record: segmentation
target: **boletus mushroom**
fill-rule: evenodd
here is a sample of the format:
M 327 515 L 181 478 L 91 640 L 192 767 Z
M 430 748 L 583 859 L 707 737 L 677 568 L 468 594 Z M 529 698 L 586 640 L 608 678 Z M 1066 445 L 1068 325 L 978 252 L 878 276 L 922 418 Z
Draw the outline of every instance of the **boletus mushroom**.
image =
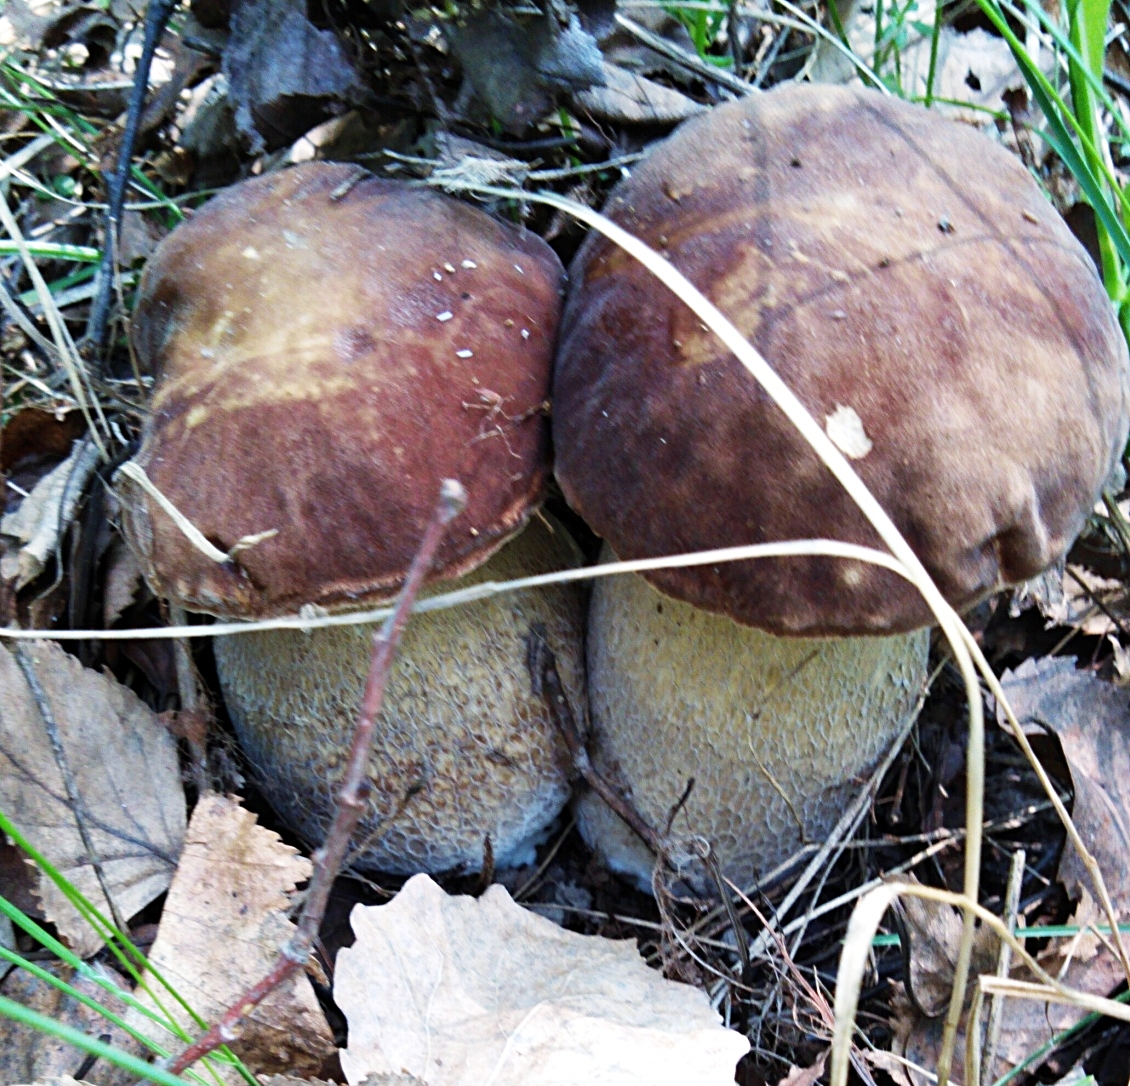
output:
M 793 85 L 729 104 L 688 122 L 654 150 L 612 194 L 605 213 L 665 255 L 731 319 L 793 389 L 849 457 L 955 608 L 967 608 L 1004 585 L 1030 578 L 1062 556 L 1080 529 L 1127 439 L 1128 386 L 1126 345 L 1094 266 L 1018 160 L 983 135 L 913 105 L 859 89 Z M 827 557 L 791 557 L 682 569 L 597 582 L 588 635 L 589 693 L 597 763 L 627 787 L 640 811 L 661 828 L 674 810 L 674 830 L 708 838 L 727 874 L 747 885 L 806 843 L 823 839 L 910 711 L 921 686 L 931 615 L 911 585 L 884 568 Z M 692 313 L 624 252 L 594 234 L 575 257 L 556 361 L 554 388 L 556 473 L 568 501 L 621 558 L 642 558 L 736 545 L 820 537 L 879 547 L 879 537 L 764 392 Z M 646 881 L 653 858 L 599 801 L 590 795 L 579 804 L 582 830 L 610 864 Z
M 153 403 L 136 462 L 157 490 L 228 560 L 213 561 L 144 488 L 122 476 L 124 530 L 154 591 L 191 610 L 231 619 L 277 616 L 310 607 L 336 611 L 379 604 L 396 594 L 447 477 L 461 481 L 469 499 L 436 553 L 433 579 L 511 575 L 558 568 L 576 560 L 564 531 L 539 521 L 515 539 L 539 504 L 548 468 L 545 403 L 564 269 L 544 241 L 447 196 L 368 175 L 353 167 L 318 162 L 233 185 L 163 241 L 146 268 L 131 329 L 136 355 L 157 374 Z M 479 868 L 488 837 L 498 864 L 515 862 L 568 799 L 568 757 L 525 671 L 526 638 L 532 622 L 545 625 L 568 688 L 581 691 L 581 610 L 572 588 L 556 588 L 412 619 L 393 670 L 370 767 L 372 793 L 356 863 L 397 873 Z M 261 790 L 300 835 L 317 842 L 332 816 L 333 790 L 348 748 L 371 653 L 371 629 L 351 627 L 303 632 L 273 630 L 217 639 L 215 653 L 226 703 Z

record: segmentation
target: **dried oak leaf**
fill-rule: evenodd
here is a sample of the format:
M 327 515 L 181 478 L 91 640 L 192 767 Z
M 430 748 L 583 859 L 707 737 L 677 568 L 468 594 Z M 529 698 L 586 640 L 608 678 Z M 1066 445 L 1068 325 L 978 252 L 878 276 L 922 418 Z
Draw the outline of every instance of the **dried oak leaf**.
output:
M 255 815 L 239 806 L 238 800 L 210 793 L 200 799 L 189 824 L 179 866 L 167 898 L 149 963 L 205 1021 L 214 1022 L 246 989 L 267 975 L 295 927 L 286 915 L 296 885 L 310 876 L 310 863 L 273 832 L 257 825 Z M 271 994 L 250 1016 L 239 1041 L 231 1046 L 255 1074 L 289 1073 L 299 1077 L 319 1073 L 325 1058 L 335 1050 L 332 1036 L 307 977 L 299 973 Z M 139 1015 L 131 1015 L 131 1023 L 167 1045 L 170 1036 Z M 194 1035 L 200 1031 L 185 1013 L 180 1024 Z M 230 1082 L 241 1082 L 232 1072 Z
M 36 1083 L 63 1082 L 83 1064 L 84 1054 L 70 1044 L 13 1019 L 0 1017 L 0 1083 Z M 144 1057 L 147 1050 L 124 1030 L 73 996 L 60 990 L 23 969 L 11 969 L 0 984 L 0 994 L 30 1009 L 92 1036 L 97 1037 L 134 1056 Z M 61 963 L 44 963 L 46 968 L 81 994 L 118 1015 L 125 1014 L 125 1004 L 94 978 L 100 978 L 120 989 L 129 989 L 123 979 L 96 962 L 89 966 L 85 977 Z M 100 1061 L 92 1074 L 99 1086 L 129 1086 L 137 1081 L 135 1074 Z
M 361 88 L 351 61 L 335 31 L 318 29 L 307 17 L 307 0 L 242 0 L 233 8 L 231 33 L 222 59 L 238 129 L 256 151 L 283 146 L 358 98 Z
M 104 916 L 112 915 L 108 894 L 121 918 L 127 919 L 167 889 L 181 849 L 185 825 L 185 802 L 174 740 L 140 699 L 113 679 L 86 668 L 52 641 L 19 645 L 12 652 L 0 645 L 0 808 L 32 843 Z M 41 876 L 36 890 L 46 915 L 81 957 L 95 953 L 103 942 L 49 879 Z
M 1103 681 L 1088 672 L 1077 670 L 1071 658 L 1046 658 L 1028 661 L 1002 677 L 1002 688 L 1027 734 L 1052 734 L 1058 740 L 1075 795 L 1071 816 L 1085 844 L 1099 864 L 1116 909 L 1124 913 L 1130 906 L 1130 866 L 1125 861 L 1130 852 L 1130 693 Z M 1094 890 L 1079 856 L 1069 841 L 1065 846 L 1057 875 L 1072 899 L 1079 898 L 1082 886 Z
M 584 1081 L 607 1086 L 732 1085 L 737 1060 L 749 1049 L 744 1036 L 723 1028 L 702 991 L 665 979 L 644 964 L 633 943 L 568 932 L 516 905 L 502 886 L 491 886 L 481 898 L 450 897 L 425 875 L 417 875 L 386 906 L 355 906 L 350 917 L 357 942 L 338 954 L 334 997 L 349 1023 L 349 1047 L 341 1052 L 341 1064 L 350 1086 L 359 1086 L 371 1074 L 408 1073 L 433 1086 L 489 1081 L 495 1086 L 568 1086 Z

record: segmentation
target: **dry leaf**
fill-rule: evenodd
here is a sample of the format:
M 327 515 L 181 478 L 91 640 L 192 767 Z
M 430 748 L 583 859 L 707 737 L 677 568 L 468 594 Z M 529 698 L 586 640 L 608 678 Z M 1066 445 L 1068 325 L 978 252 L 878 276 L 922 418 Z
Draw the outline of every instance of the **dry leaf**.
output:
M 1005 111 L 1004 91 L 1026 85 L 1006 41 L 979 28 L 961 34 L 950 26 L 943 26 L 938 38 L 933 87 L 936 110 L 978 127 L 993 124 L 993 115 L 983 110 Z M 897 47 L 898 67 L 904 97 L 914 100 L 925 96 L 931 63 L 932 34 L 936 5 L 935 0 L 920 0 L 910 3 L 902 14 L 905 41 Z M 876 36 L 875 7 L 856 0 L 843 22 L 851 49 L 868 65 L 874 65 Z M 815 82 L 837 82 L 860 81 L 856 68 L 839 50 L 821 42 L 813 75 Z M 983 109 L 962 108 L 951 103 L 968 103 Z M 886 62 L 893 75 L 893 60 Z
M 1125 860 L 1130 851 L 1130 698 L 1125 691 L 1077 669 L 1071 658 L 1047 658 L 1027 661 L 1019 668 L 1002 676 L 1002 687 L 1022 726 L 1031 734 L 1050 731 L 1057 738 L 1076 793 L 1071 815 L 1090 852 L 1095 856 L 1117 909 L 1130 908 L 1130 867 Z M 1078 898 L 1081 886 L 1089 886 L 1090 879 L 1070 841 L 1063 850 L 1058 876 L 1072 899 Z
M 19 645 L 13 653 L 0 645 L 0 807 L 37 849 L 106 916 L 113 915 L 105 894 L 111 895 L 119 916 L 126 920 L 167 889 L 182 845 L 185 823 L 185 804 L 175 743 L 153 713 L 133 693 L 111 678 L 87 669 L 51 641 Z M 37 890 L 46 915 L 81 956 L 90 956 L 103 942 L 49 879 L 41 876 Z
M 82 1065 L 84 1054 L 73 1046 L 12 1019 L 0 1017 L 0 1083 L 39 1083 L 65 1081 Z M 0 994 L 34 1011 L 95 1037 L 101 1037 L 116 1047 L 143 1058 L 147 1050 L 123 1030 L 73 997 L 22 969 L 16 968 L 9 971 L 0 985 Z M 46 968 L 80 992 L 119 1016 L 125 1013 L 125 1004 L 91 978 L 78 975 L 67 966 L 57 963 L 44 963 Z M 100 1061 L 92 1073 L 99 1086 L 129 1086 L 136 1081 L 136 1075 Z M 89 969 L 118 987 L 128 989 L 124 979 L 95 962 Z
M 604 84 L 580 92 L 574 96 L 575 103 L 596 118 L 617 123 L 634 124 L 674 124 L 702 111 L 706 108 L 679 91 L 605 62 L 603 66 Z
M 0 576 L 5 580 L 15 580 L 17 589 L 31 582 L 42 572 L 48 559 L 53 556 L 63 535 L 73 519 L 78 503 L 98 465 L 100 457 L 98 448 L 91 439 L 86 439 L 76 443 L 70 456 L 41 479 L 15 512 L 4 515 L 0 522 L 0 532 L 18 539 L 23 544 L 15 555 L 5 555 L 0 567 Z
M 601 55 L 594 39 L 581 25 L 575 14 L 560 22 L 552 12 L 519 17 L 504 10 L 485 9 L 445 24 L 444 31 L 452 52 L 459 61 L 467 81 L 495 119 L 505 130 L 517 133 L 543 116 L 552 106 L 557 95 L 598 85 L 603 77 Z
M 70 455 L 74 442 L 86 432 L 86 422 L 80 410 L 52 411 L 31 407 L 24 407 L 4 424 L 0 434 L 0 469 L 25 490 L 30 490 L 44 473 L 44 464 L 51 466 Z M 7 10 L 13 10 L 10 1 Z
M 822 1053 L 813 1065 L 807 1068 L 801 1068 L 793 1065 L 777 1086 L 815 1086 L 815 1084 L 824 1073 L 825 1065 L 830 1049 Z
M 932 1018 L 945 1014 L 952 993 L 955 966 L 962 937 L 962 919 L 959 910 L 909 894 L 896 900 L 894 907 L 901 916 L 905 935 L 910 941 L 910 983 L 919 1008 Z M 999 942 L 990 929 L 979 927 L 975 932 L 970 974 L 974 976 L 995 970 Z
M 1102 577 L 1084 567 L 1072 564 L 1051 569 L 1014 591 L 1014 599 L 1009 611 L 1015 617 L 1030 606 L 1037 606 L 1048 627 L 1059 626 L 1074 628 L 1089 636 L 1114 636 L 1120 631 L 1118 625 L 1109 615 L 1122 619 L 1130 618 L 1130 592 L 1122 581 Z
M 480 899 L 448 896 L 425 875 L 417 875 L 386 906 L 354 907 L 351 918 L 356 944 L 339 952 L 334 996 L 349 1023 L 349 1047 L 341 1052 L 341 1065 L 351 1086 L 359 1086 L 368 1075 L 403 1071 L 436 1086 L 490 1082 L 494 1086 L 633 1086 L 645 1082 L 652 1086 L 732 1086 L 737 1060 L 749 1049 L 745 1037 L 723 1028 L 702 991 L 667 980 L 644 964 L 633 943 L 570 933 L 516 905 L 502 886 L 494 885 Z
M 208 794 L 199 801 L 187 830 L 181 861 L 166 900 L 158 933 L 148 958 L 151 964 L 209 1024 L 216 1019 L 248 988 L 269 973 L 295 926 L 286 916 L 296 884 L 310 877 L 310 863 L 273 832 L 257 825 L 255 815 L 239 806 L 237 799 Z M 307 977 L 300 973 L 269 996 L 252 1014 L 239 1041 L 231 1047 L 255 1073 L 288 1072 L 298 1076 L 316 1074 L 335 1045 Z M 148 1034 L 158 1036 L 153 1025 L 135 1014 L 130 1021 Z M 200 1031 L 185 1016 L 180 1023 L 194 1035 Z M 160 1040 L 168 1044 L 168 1035 L 161 1031 Z M 231 1073 L 230 1082 L 243 1081 Z
M 230 36 L 222 58 L 238 129 L 257 152 L 285 145 L 356 97 L 360 90 L 353 64 L 338 35 L 331 29 L 319 29 L 308 19 L 306 0 L 244 0 L 233 7 Z
M 103 587 L 103 620 L 106 629 L 112 628 L 126 610 L 131 606 L 142 583 L 140 568 L 132 552 L 118 536 L 110 546 L 105 562 L 106 571 Z
M 1004 1003 L 1000 1036 L 990 1080 L 994 1081 L 1021 1064 L 1060 1033 L 1078 1023 L 1087 1013 L 1085 1009 L 1035 1000 L 1008 998 Z M 1105 946 L 1093 953 L 1092 935 L 1072 940 L 1057 940 L 1038 957 L 1041 967 L 1070 987 L 1106 997 L 1124 979 L 1116 957 Z M 895 1055 L 929 1071 L 936 1067 L 941 1041 L 942 1019 L 922 1019 L 900 993 L 891 1005 L 895 1013 L 893 1050 Z M 897 1080 L 916 1086 L 934 1086 L 934 1076 L 917 1072 L 901 1065 L 888 1068 Z M 1098 919 L 1093 905 L 1084 894 L 1084 899 L 1069 923 L 1083 926 Z M 1012 977 L 1029 981 L 1038 979 L 1022 967 L 1012 969 Z M 962 1083 L 962 1066 L 959 1058 L 950 1078 L 956 1086 Z M 964 1023 L 959 1033 L 956 1052 L 965 1051 Z M 980 1023 L 983 1041 L 988 1009 L 988 1000 Z

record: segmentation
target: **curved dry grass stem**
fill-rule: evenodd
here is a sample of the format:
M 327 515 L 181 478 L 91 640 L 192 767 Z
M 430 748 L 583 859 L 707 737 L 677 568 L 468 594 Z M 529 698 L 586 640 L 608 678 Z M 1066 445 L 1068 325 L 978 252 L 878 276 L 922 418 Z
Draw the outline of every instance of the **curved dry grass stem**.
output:
M 980 978 L 982 990 L 1038 1000 L 1069 1004 L 1099 1014 L 1130 1022 L 1130 1006 L 1068 987 L 1046 972 L 1001 919 L 964 895 L 915 884 L 894 882 L 882 885 L 863 897 L 852 913 L 845 938 L 837 981 L 835 1003 L 835 1047 L 844 1036 L 849 1047 L 861 985 L 879 923 L 892 903 L 902 895 L 912 896 L 959 908 L 994 931 L 998 936 L 1039 980 L 1040 984 L 1013 982 L 987 977 Z M 978 1069 L 975 1065 L 967 1068 L 966 1082 L 975 1082 Z M 967 1050 L 970 1057 L 977 1055 L 974 1047 Z
M 831 540 L 814 539 L 733 547 L 657 558 L 607 563 L 594 566 L 575 568 L 506 581 L 489 581 L 416 601 L 412 613 L 444 610 L 511 592 L 628 573 L 774 557 L 821 555 L 875 564 L 903 576 L 908 576 L 902 566 L 888 554 L 873 549 Z M 368 625 L 382 621 L 392 613 L 391 605 L 335 614 L 297 614 L 250 622 L 226 622 L 207 625 L 151 627 L 125 630 L 67 630 L 0 628 L 0 637 L 16 640 L 145 640 L 234 636 L 277 629 L 308 630 L 330 627 Z
M 969 740 L 967 756 L 966 848 L 963 878 L 964 897 L 971 902 L 977 901 L 982 839 L 984 726 L 977 672 L 966 644 L 967 631 L 905 539 L 844 456 L 789 387 L 716 306 L 660 254 L 604 216 L 583 205 L 551 193 L 517 194 L 509 190 L 476 186 L 475 192 L 510 199 L 517 197 L 541 203 L 570 215 L 597 231 L 640 262 L 707 325 L 770 396 L 859 507 L 925 600 L 947 639 L 965 684 L 969 715 Z M 954 991 L 947 1014 L 937 1074 L 942 1086 L 946 1086 L 970 965 L 975 915 L 967 907 L 963 916 L 963 938 L 955 969 Z M 845 1086 L 851 1037 L 837 1035 L 833 1051 L 832 1086 Z

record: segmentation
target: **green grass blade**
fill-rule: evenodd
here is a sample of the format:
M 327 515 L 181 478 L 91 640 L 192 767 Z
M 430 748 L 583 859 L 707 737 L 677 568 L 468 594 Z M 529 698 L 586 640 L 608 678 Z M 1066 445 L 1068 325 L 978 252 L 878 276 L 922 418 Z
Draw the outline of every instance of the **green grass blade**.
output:
M 1099 156 L 1063 100 L 1029 56 L 1007 22 L 996 0 L 978 0 L 980 7 L 1009 45 L 1048 126 L 1043 135 L 1076 179 L 1102 228 L 1106 230 L 1123 266 L 1130 265 L 1130 234 L 1113 204 L 1104 178 L 1097 176 L 1091 165 Z M 1125 285 L 1119 276 L 1106 281 L 1108 293 L 1120 308 L 1125 298 Z M 1126 198 L 1119 192 L 1119 199 Z
M 91 1037 L 74 1028 L 55 1021 L 8 998 L 0 996 L 0 1014 L 70 1044 L 80 1050 L 155 1083 L 159 1086 L 194 1086 L 189 1080 L 160 1069 L 107 1043 Z

